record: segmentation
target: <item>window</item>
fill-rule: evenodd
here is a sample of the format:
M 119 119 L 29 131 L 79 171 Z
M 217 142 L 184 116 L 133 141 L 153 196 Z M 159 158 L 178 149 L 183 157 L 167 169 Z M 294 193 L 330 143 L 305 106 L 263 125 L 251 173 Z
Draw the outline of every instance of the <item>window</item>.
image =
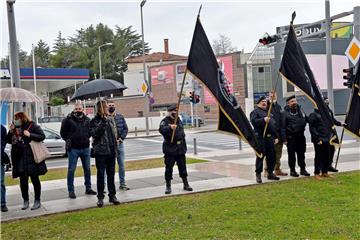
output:
M 264 71 L 264 67 L 258 67 L 258 71 L 259 73 L 263 73 Z

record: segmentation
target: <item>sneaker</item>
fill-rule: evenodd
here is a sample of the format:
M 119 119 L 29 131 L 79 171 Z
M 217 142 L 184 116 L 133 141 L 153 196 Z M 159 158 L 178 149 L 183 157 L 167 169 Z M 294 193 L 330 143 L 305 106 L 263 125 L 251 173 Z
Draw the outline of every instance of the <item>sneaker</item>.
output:
M 125 190 L 126 191 L 131 189 L 125 185 L 120 185 L 119 189 L 121 190 Z
M 331 166 L 328 168 L 329 173 L 330 172 L 338 172 L 338 169 L 335 168 Z
M 120 204 L 120 200 L 119 202 L 118 199 L 117 200 L 116 196 L 111 197 L 109 198 L 109 202 L 114 204 L 115 205 L 119 205 Z
M 314 176 L 315 180 L 322 180 L 321 176 L 319 175 L 321 174 L 315 174 Z
M 327 173 L 323 173 L 322 172 L 321 177 L 326 178 L 334 178 L 334 176 L 330 175 Z
M 69 192 L 69 198 L 72 199 L 76 199 L 76 196 L 75 192 Z
M 88 190 L 86 190 L 85 194 L 90 195 L 95 195 L 98 193 L 91 189 Z
M 6 205 L 2 205 L 4 206 L 1 206 L 1 212 L 7 212 L 8 210 L 7 206 Z

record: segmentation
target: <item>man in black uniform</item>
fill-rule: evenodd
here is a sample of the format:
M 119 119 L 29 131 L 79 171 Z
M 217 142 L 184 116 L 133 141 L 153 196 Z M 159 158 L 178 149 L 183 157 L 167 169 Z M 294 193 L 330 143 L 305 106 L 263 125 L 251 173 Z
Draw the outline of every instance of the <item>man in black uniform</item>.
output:
M 275 149 L 274 144 L 278 142 L 278 139 L 276 138 L 275 121 L 273 118 L 272 114 L 270 114 L 270 117 L 267 117 L 267 101 L 265 96 L 261 96 L 257 102 L 257 107 L 251 112 L 250 117 L 251 122 L 254 128 L 255 134 L 260 145 L 262 149 L 263 154 L 266 154 L 262 158 L 258 157 L 256 159 L 256 179 L 257 183 L 262 183 L 261 174 L 263 170 L 263 158 L 266 157 L 266 161 L 268 173 L 267 179 L 272 180 L 279 180 L 279 178 L 273 173 L 275 164 Z M 269 123 L 264 137 L 263 138 L 263 134 L 266 123 Z
M 268 108 L 269 110 L 270 106 L 270 102 L 272 98 L 272 102 L 273 100 L 271 114 L 272 114 L 275 121 L 276 137 L 279 140 L 277 144 L 275 144 L 275 174 L 278 176 L 287 176 L 288 174 L 282 171 L 280 167 L 281 165 L 281 159 L 283 146 L 283 142 L 282 142 L 280 137 L 281 133 L 280 130 L 281 120 L 282 110 L 281 106 L 277 103 L 277 96 L 276 92 L 269 92 Z M 266 166 L 265 169 L 265 175 L 267 171 L 267 170 Z
M 311 140 L 313 143 L 315 151 L 315 160 L 314 158 L 315 166 L 314 172 L 316 180 L 321 180 L 321 177 L 331 177 L 328 173 L 329 162 L 330 152 L 330 146 L 329 142 L 331 137 L 331 131 L 324 124 L 321 117 L 320 113 L 318 109 L 314 109 L 314 111 L 310 114 L 308 119 L 310 130 L 311 136 Z
M 335 151 L 335 147 L 332 145 L 330 145 L 330 156 L 329 167 L 328 171 L 331 172 L 339 172 L 337 171 L 339 170 L 332 166 L 333 162 L 333 159 Z M 331 117 L 332 117 L 333 121 L 336 126 L 344 126 L 345 124 L 340 122 L 335 119 L 333 111 L 330 109 L 329 105 L 329 101 L 327 97 L 324 97 L 324 101 L 327 106 L 328 109 Z
M 164 140 L 163 145 L 164 160 L 165 166 L 165 171 L 166 189 L 165 194 L 170 194 L 172 190 L 171 189 L 171 183 L 174 164 L 176 163 L 178 167 L 180 177 L 182 178 L 184 186 L 184 190 L 189 191 L 193 190 L 189 185 L 188 181 L 187 181 L 186 158 L 185 154 L 187 150 L 187 147 L 185 139 L 185 134 L 182 121 L 178 117 L 177 123 L 175 123 L 176 113 L 176 105 L 172 105 L 167 109 L 168 115 L 160 123 L 159 131 L 163 136 Z M 175 129 L 175 133 L 173 141 L 171 143 L 172 134 Z
M 283 142 L 287 145 L 288 158 L 288 162 L 290 170 L 290 175 L 293 177 L 299 177 L 299 175 L 296 171 L 295 167 L 296 161 L 296 156 L 297 154 L 297 159 L 300 170 L 300 174 L 306 176 L 311 176 L 306 170 L 305 158 L 306 146 L 306 139 L 304 134 L 306 123 L 306 117 L 302 110 L 300 105 L 298 105 L 294 94 L 286 99 L 287 104 L 284 108 L 282 116 L 281 129 L 281 138 Z

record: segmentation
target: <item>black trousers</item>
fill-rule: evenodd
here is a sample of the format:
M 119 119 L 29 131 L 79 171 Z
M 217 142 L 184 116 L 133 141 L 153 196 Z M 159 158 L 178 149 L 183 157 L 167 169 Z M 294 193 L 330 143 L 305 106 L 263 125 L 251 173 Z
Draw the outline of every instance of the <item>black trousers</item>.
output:
M 263 161 L 264 157 L 266 157 L 266 160 L 267 170 L 269 173 L 273 173 L 275 165 L 275 158 L 276 158 L 275 154 L 275 150 L 274 139 L 271 137 L 265 137 L 264 139 L 259 137 L 257 139 L 265 156 L 262 157 L 262 158 L 257 157 L 256 160 L 256 168 L 255 172 L 257 173 L 261 173 L 263 170 Z
M 289 139 L 288 140 L 287 146 L 288 158 L 288 164 L 291 171 L 295 171 L 296 159 L 301 170 L 305 170 L 306 165 L 305 162 L 306 143 L 306 139 L 304 135 L 299 135 L 301 136 L 293 136 Z
M 109 155 L 95 155 L 95 162 L 97 170 L 97 196 L 100 200 L 104 198 L 104 176 L 106 170 L 107 180 L 108 194 L 109 198 L 115 196 L 116 192 L 115 184 L 114 180 L 115 170 L 115 151 L 113 154 Z
M 185 178 L 188 176 L 186 166 L 186 158 L 184 154 L 180 155 L 167 155 L 167 153 L 164 157 L 165 169 L 165 180 L 168 181 L 172 180 L 173 178 L 173 168 L 175 164 L 176 163 L 178 167 L 179 174 L 181 178 Z
M 329 148 L 330 148 L 329 161 L 329 167 L 332 166 L 333 162 L 334 155 L 335 151 L 335 147 L 332 145 L 330 145 Z
M 315 157 L 314 161 L 315 163 L 315 167 L 314 174 L 326 173 L 328 172 L 329 162 L 330 162 L 329 158 L 330 154 L 330 146 L 328 142 L 324 142 L 320 145 L 314 143 L 315 153 Z
M 24 201 L 28 201 L 29 199 L 29 186 L 28 179 L 29 181 L 29 176 L 25 176 L 23 175 L 21 176 L 20 177 L 20 187 L 22 195 L 22 197 Z M 39 200 L 40 202 L 41 190 L 41 185 L 40 180 L 38 175 L 33 175 L 35 176 L 30 176 L 33 186 L 35 195 L 35 200 Z

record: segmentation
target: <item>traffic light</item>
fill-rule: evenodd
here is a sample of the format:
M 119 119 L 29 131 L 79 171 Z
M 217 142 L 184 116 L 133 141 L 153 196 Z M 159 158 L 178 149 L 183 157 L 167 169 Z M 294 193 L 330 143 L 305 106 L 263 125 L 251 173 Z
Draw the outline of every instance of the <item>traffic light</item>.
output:
M 263 39 L 259 39 L 259 43 L 264 44 L 262 45 L 267 45 L 271 43 L 277 42 L 280 38 L 280 37 L 276 35 L 270 36 L 269 35 L 266 37 L 261 38 Z
M 190 102 L 195 103 L 195 101 L 194 92 L 189 92 L 190 96 Z
M 343 83 L 344 87 L 345 85 L 346 87 L 351 89 L 354 82 L 354 79 L 355 77 L 353 72 L 354 70 L 353 66 L 352 68 L 343 69 L 343 73 L 345 73 L 345 76 L 344 74 L 343 79 L 347 80 Z
M 195 103 L 199 103 L 200 101 L 200 96 L 199 95 L 195 95 Z

